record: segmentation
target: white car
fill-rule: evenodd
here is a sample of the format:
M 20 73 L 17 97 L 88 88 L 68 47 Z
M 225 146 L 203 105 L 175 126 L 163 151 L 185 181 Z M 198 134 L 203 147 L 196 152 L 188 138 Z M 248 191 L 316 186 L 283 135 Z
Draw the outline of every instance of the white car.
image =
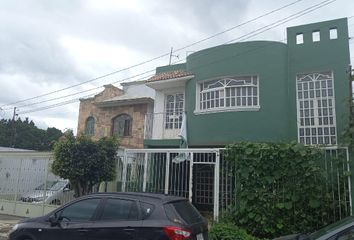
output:
M 74 197 L 74 191 L 71 189 L 70 184 L 68 180 L 55 180 L 51 181 L 47 181 L 46 184 L 42 184 L 37 187 L 31 192 L 27 193 L 22 196 L 20 200 L 24 202 L 34 203 L 38 203 L 51 204 L 60 205 L 70 201 L 75 198 Z

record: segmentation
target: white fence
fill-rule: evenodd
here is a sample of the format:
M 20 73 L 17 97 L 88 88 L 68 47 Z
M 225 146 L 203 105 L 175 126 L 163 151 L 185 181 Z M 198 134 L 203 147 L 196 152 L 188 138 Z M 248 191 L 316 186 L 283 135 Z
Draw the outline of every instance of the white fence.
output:
M 117 180 L 109 184 L 108 191 L 145 192 L 151 192 L 175 195 L 187 198 L 201 211 L 212 212 L 213 217 L 216 221 L 222 212 L 229 204 L 236 203 L 237 196 L 234 191 L 237 179 L 230 172 L 230 165 L 224 160 L 224 149 L 126 149 L 118 152 L 119 159 L 117 166 Z M 28 152 L 0 152 L 0 214 L 6 214 L 29 217 L 40 216 L 56 208 L 57 206 L 73 199 L 73 193 L 67 181 L 53 175 L 50 170 L 52 158 L 50 153 Z M 326 176 L 328 180 L 328 193 L 332 196 L 333 206 L 337 206 L 333 210 L 333 220 L 337 220 L 352 214 L 352 200 L 348 148 L 326 148 L 324 152 L 323 166 L 326 171 Z M 345 160 L 339 162 L 340 158 Z
M 227 206 L 236 202 L 237 197 L 234 191 L 236 183 L 236 179 L 231 173 L 230 165 L 224 158 L 224 149 L 128 149 L 120 155 L 118 171 L 118 185 L 117 190 L 131 192 L 138 191 L 163 193 L 186 197 L 200 210 L 212 211 L 214 220 L 217 220 L 221 211 L 225 210 Z M 349 155 L 347 148 L 341 148 L 334 147 L 330 148 L 324 148 L 322 165 L 327 179 L 327 187 L 328 193 L 331 197 L 331 205 L 333 205 L 333 212 L 330 217 L 333 222 L 343 218 L 352 214 L 352 200 Z
M 200 209 L 204 209 L 210 211 L 210 208 L 214 209 L 213 213 L 214 219 L 218 218 L 220 205 L 224 205 L 232 201 L 233 195 L 231 191 L 234 179 L 226 176 L 220 173 L 220 156 L 221 152 L 220 149 L 127 149 L 120 157 L 118 176 L 118 191 L 123 191 L 132 192 L 137 191 L 162 193 L 185 197 L 195 204 Z
M 57 182 L 61 179 L 49 172 L 49 167 L 51 160 L 51 153 L 29 152 L 0 152 L 0 213 L 27 217 L 40 216 L 56 208 L 60 202 L 46 202 L 45 199 L 47 199 L 51 193 L 48 188 L 52 187 L 52 183 Z

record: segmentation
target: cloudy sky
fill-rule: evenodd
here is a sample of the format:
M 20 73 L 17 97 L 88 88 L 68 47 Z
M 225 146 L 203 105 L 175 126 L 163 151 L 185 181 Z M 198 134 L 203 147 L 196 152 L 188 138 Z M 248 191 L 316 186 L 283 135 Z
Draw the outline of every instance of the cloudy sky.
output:
M 345 17 L 354 15 L 354 0 L 196 0 L 25 0 L 0 0 L 0 118 L 12 118 L 13 106 L 18 108 L 19 118 L 29 117 L 41 128 L 56 127 L 62 130 L 69 128 L 76 132 L 79 105 L 76 99 L 94 94 L 103 89 L 99 86 L 112 83 L 118 86 L 120 81 L 129 81 L 148 77 L 156 66 L 168 64 L 168 57 L 162 57 L 154 61 L 132 68 L 128 67 L 168 53 L 171 47 L 179 49 L 286 5 L 293 4 L 287 7 L 206 41 L 174 53 L 180 57 L 173 59 L 182 61 L 188 53 L 202 49 L 222 44 L 234 39 L 241 40 L 267 40 L 284 41 L 286 27 Z M 276 25 L 283 19 L 288 22 L 246 39 L 239 39 L 241 36 L 271 24 Z M 349 21 L 349 35 L 354 38 L 354 16 Z M 306 9 L 312 10 L 314 5 L 324 6 L 306 14 L 299 16 Z M 349 40 L 351 48 L 352 62 L 354 61 L 353 40 Z M 90 80 L 113 72 L 117 73 L 90 82 Z M 74 102 L 64 106 L 63 102 Z

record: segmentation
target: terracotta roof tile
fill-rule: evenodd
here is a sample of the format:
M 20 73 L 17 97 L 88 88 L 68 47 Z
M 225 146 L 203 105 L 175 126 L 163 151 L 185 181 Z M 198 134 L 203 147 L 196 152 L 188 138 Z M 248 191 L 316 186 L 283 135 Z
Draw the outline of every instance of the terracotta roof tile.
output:
M 183 70 L 175 70 L 173 71 L 165 72 L 157 74 L 147 80 L 148 82 L 153 81 L 157 81 L 170 79 L 184 77 L 188 76 L 192 76 L 193 74 L 189 72 L 187 72 Z

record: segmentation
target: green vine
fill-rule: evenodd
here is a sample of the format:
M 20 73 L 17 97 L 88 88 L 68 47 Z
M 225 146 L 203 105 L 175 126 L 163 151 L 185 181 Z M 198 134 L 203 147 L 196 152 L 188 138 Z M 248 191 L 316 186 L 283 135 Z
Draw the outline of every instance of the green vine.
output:
M 232 173 L 236 178 L 236 204 L 230 208 L 227 218 L 238 226 L 243 228 L 252 235 L 262 238 L 270 238 L 299 232 L 303 233 L 315 230 L 333 221 L 332 215 L 334 207 L 330 194 L 332 185 L 323 165 L 324 159 L 323 150 L 313 147 L 307 147 L 296 143 L 286 144 L 260 143 L 239 143 L 227 147 L 226 154 L 226 159 L 232 166 Z

